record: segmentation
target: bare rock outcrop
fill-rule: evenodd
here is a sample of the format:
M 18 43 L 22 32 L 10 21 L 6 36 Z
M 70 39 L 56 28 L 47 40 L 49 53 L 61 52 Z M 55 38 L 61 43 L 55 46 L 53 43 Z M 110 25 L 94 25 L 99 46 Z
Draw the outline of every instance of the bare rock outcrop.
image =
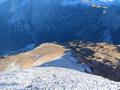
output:
M 73 55 L 77 57 L 79 59 L 79 63 L 84 63 L 90 66 L 92 71 L 92 73 L 105 77 L 106 77 L 112 80 L 119 81 L 120 81 L 120 48 L 119 46 L 105 43 L 95 43 L 89 42 L 75 41 L 71 41 L 73 42 L 68 42 L 66 45 L 67 47 L 72 49 L 73 51 Z

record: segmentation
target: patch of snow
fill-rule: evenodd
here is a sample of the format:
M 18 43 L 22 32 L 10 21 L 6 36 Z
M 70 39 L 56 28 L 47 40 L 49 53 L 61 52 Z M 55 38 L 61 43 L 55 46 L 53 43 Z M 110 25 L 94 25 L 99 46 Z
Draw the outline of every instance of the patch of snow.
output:
M 99 5 L 107 6 L 117 4 L 115 2 L 119 3 L 119 1 L 111 0 L 62 0 L 62 5 L 65 6 L 71 6 L 69 5 L 73 6 L 81 3 L 82 4 L 91 5 L 93 4 L 96 5 L 94 4 Z
M 82 2 L 79 0 L 63 0 L 62 3 L 63 6 L 74 5 L 80 4 Z
M 80 64 L 78 63 L 78 59 L 72 56 L 71 53 L 72 52 L 67 52 L 64 56 L 58 59 L 51 62 L 46 63 L 40 66 L 41 67 L 59 67 L 72 69 L 77 70 L 83 72 L 87 71 L 91 73 L 90 67 L 88 65 L 84 64 Z
M 38 68 L 28 69 L 30 70 L 25 70 L 21 72 L 17 72 L 6 74 L 0 74 L 0 79 L 1 77 L 0 84 L 0 89 L 5 90 L 19 90 L 17 89 L 22 90 L 20 89 L 29 90 L 116 90 L 120 89 L 120 83 L 112 81 L 109 80 L 98 76 L 87 74 L 74 70 L 62 68 L 48 67 L 36 67 Z

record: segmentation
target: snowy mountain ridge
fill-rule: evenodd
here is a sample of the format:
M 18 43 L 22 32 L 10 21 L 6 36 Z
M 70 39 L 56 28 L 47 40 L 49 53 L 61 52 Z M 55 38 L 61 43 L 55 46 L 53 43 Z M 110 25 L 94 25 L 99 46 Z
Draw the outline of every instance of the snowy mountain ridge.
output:
M 37 67 L 39 68 L 34 68 L 29 70 L 25 70 L 21 72 L 17 72 L 6 74 L 0 74 L 0 79 L 1 77 L 0 84 L 0 89 L 19 89 L 29 90 L 33 89 L 38 90 L 44 89 L 55 90 L 55 89 L 60 90 L 79 90 L 79 89 L 84 90 L 107 90 L 109 89 L 116 90 L 120 89 L 120 83 L 112 81 L 109 80 L 101 77 L 92 75 L 79 72 L 74 70 L 62 68 L 48 67 L 50 68 L 45 67 L 43 68 Z

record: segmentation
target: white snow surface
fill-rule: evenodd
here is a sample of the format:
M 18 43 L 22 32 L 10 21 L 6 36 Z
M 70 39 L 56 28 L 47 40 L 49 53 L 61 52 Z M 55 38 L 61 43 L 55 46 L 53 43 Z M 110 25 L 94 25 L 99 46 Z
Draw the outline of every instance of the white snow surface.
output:
M 120 88 L 120 83 L 118 82 L 111 81 L 102 77 L 89 74 L 84 73 L 84 69 L 89 70 L 89 67 L 88 67 L 84 65 L 77 64 L 75 58 L 70 55 L 72 54 L 68 53 L 65 56 L 55 61 L 48 63 L 45 64 L 39 67 L 36 67 L 28 69 L 21 71 L 19 71 L 3 73 L 0 74 L 0 90 L 119 90 Z
M 111 5 L 117 5 L 115 4 L 120 5 L 120 1 L 118 0 L 61 0 L 63 1 L 63 5 L 66 5 L 64 6 L 69 5 L 75 5 L 81 3 L 89 5 L 93 4 L 102 5 L 108 6 Z
M 78 63 L 78 59 L 72 56 L 71 50 L 70 52 L 68 52 L 62 57 L 54 61 L 47 63 L 44 64 L 39 67 L 58 67 L 65 68 L 72 69 L 83 72 L 87 71 L 88 72 L 92 73 L 89 66 L 85 64 L 80 64 Z
M 112 81 L 109 80 L 101 77 L 84 73 L 74 70 L 62 68 L 50 67 L 52 68 L 44 67 L 37 67 L 37 68 L 26 70 L 25 70 L 21 72 L 17 72 L 6 74 L 1 74 L 0 77 L 1 78 L 0 83 L 0 89 L 3 90 L 119 90 L 120 88 L 120 83 Z

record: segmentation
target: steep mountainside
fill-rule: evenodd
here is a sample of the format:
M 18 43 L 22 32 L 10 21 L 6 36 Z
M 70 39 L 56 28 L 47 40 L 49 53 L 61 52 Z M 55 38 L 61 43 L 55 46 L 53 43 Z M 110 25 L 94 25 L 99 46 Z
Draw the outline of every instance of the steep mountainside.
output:
M 16 50 L 24 47 L 29 44 L 33 43 L 36 45 L 43 42 L 50 41 L 56 41 L 63 42 L 77 39 L 80 40 L 97 42 L 101 42 L 101 41 L 118 44 L 120 43 L 119 37 L 120 35 L 119 29 L 120 27 L 120 18 L 119 1 L 115 0 L 116 1 L 106 0 L 62 0 L 58 1 L 54 0 L 38 0 L 34 1 L 30 0 L 19 0 L 21 1 L 15 0 L 4 0 L 0 1 L 0 50 Z
M 113 80 L 120 81 L 120 46 L 112 45 L 114 44 L 101 43 L 97 43 L 85 42 L 77 41 L 73 41 L 71 42 L 70 42 L 66 44 L 69 49 L 70 47 L 73 51 L 73 55 L 79 59 L 79 63 L 82 64 L 87 64 L 90 68 L 91 66 L 91 70 L 93 74 L 96 74 L 101 76 L 106 77 Z

